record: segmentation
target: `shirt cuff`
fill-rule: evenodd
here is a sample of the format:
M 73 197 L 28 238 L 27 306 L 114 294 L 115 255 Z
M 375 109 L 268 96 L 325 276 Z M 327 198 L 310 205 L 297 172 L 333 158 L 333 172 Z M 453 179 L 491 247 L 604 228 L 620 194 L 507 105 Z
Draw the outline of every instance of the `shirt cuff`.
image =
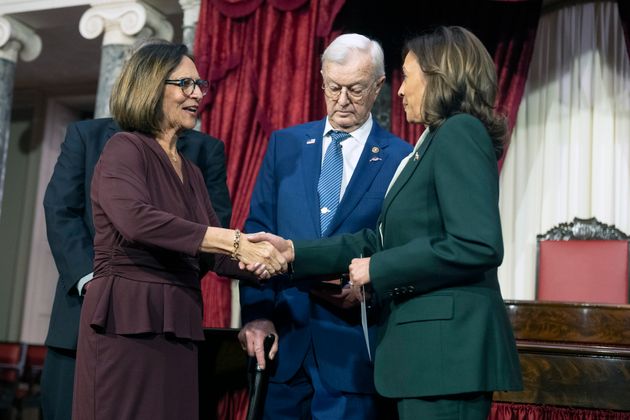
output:
M 78 291 L 79 296 L 83 295 L 82 294 L 84 285 L 91 281 L 93 277 L 93 271 L 80 279 L 76 286 Z

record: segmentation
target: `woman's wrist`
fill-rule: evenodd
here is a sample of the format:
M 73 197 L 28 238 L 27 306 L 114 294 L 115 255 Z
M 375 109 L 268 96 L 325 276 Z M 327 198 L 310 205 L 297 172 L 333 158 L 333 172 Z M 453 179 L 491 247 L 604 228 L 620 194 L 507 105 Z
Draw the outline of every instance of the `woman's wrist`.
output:
M 241 237 L 241 233 L 239 229 L 235 229 L 234 232 L 233 249 L 231 253 L 231 258 L 234 260 L 238 260 Z
M 242 254 L 244 243 L 243 244 L 244 236 L 241 231 L 216 227 L 208 226 L 205 234 L 199 249 L 199 251 L 206 253 L 213 253 L 224 254 L 232 257 L 236 256 L 237 258 Z

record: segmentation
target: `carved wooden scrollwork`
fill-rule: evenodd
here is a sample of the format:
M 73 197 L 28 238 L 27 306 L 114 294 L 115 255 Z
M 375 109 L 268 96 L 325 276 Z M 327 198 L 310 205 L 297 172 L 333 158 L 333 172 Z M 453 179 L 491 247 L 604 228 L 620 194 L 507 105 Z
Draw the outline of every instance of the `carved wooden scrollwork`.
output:
M 539 240 L 628 240 L 630 237 L 621 231 L 613 225 L 608 225 L 598 221 L 595 217 L 586 219 L 583 219 L 575 217 L 571 223 L 561 223 L 545 233 L 537 235 L 537 239 Z

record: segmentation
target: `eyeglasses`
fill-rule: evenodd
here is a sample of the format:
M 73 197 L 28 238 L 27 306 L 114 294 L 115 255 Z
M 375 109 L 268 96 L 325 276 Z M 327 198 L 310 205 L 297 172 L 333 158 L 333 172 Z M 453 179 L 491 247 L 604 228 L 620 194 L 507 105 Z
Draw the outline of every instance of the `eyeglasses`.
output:
M 179 86 L 184 94 L 184 95 L 189 96 L 193 94 L 196 86 L 198 86 L 200 90 L 202 95 L 206 95 L 209 90 L 209 83 L 207 80 L 199 79 L 195 80 L 191 78 L 182 78 L 180 79 L 169 79 L 165 80 L 165 84 L 169 84 Z
M 341 86 L 335 83 L 327 84 L 325 81 L 322 85 L 325 95 L 330 99 L 335 101 L 338 100 L 345 88 L 346 95 L 353 103 L 358 103 L 362 102 L 369 93 L 371 89 L 375 82 L 370 83 L 369 85 L 365 87 L 358 85 L 354 85 L 350 87 L 346 86 Z

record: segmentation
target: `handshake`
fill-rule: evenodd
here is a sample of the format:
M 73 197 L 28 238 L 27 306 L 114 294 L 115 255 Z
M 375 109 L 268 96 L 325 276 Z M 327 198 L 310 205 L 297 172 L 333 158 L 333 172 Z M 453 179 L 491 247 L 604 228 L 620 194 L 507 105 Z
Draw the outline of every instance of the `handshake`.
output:
M 295 250 L 292 241 L 270 233 L 260 232 L 252 234 L 245 235 L 239 246 L 237 255 L 240 269 L 248 271 L 261 280 L 266 280 L 273 276 L 288 272 L 288 265 L 295 261 Z M 363 286 L 371 282 L 369 269 L 371 258 L 361 255 L 350 261 L 348 268 L 348 286 L 353 287 Z M 324 275 L 329 274 L 324 270 L 319 274 Z
M 288 265 L 294 260 L 295 256 L 294 250 L 292 242 L 279 236 L 264 232 L 257 233 L 244 235 L 244 240 L 241 240 L 238 249 L 237 258 L 239 261 L 239 268 L 250 272 L 260 279 L 265 280 L 273 276 L 288 272 Z

